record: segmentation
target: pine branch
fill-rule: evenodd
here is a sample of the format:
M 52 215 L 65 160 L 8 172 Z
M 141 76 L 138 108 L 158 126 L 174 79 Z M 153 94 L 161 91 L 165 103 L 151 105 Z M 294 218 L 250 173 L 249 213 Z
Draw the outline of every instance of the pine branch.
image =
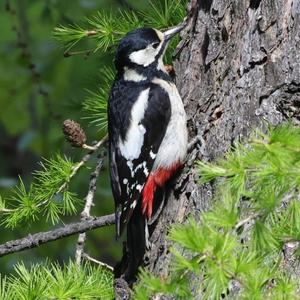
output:
M 94 48 L 92 51 L 88 50 L 87 56 L 93 52 L 100 51 L 102 54 L 108 51 L 115 50 L 117 44 L 126 33 L 136 28 L 141 27 L 166 28 L 176 25 L 184 19 L 185 15 L 186 0 L 164 0 L 164 1 L 150 0 L 146 9 L 134 11 L 130 8 L 123 10 L 116 11 L 108 13 L 107 12 L 99 11 L 95 16 L 87 18 L 85 24 L 81 25 L 75 24 L 66 26 L 62 25 L 59 26 L 54 29 L 54 38 L 59 42 L 65 45 L 66 49 L 65 56 L 68 57 L 74 54 L 86 54 L 86 52 L 81 50 L 71 52 L 70 50 L 81 41 L 85 39 L 91 39 L 94 43 Z M 167 56 L 169 57 L 175 45 L 175 40 L 167 50 Z
M 66 58 L 78 55 L 84 55 L 85 60 L 86 59 L 92 54 L 94 50 L 92 49 L 88 50 L 84 50 L 72 51 L 66 50 L 63 54 L 65 58 Z
M 114 270 L 113 267 L 94 258 L 90 256 L 86 253 L 83 253 L 82 255 L 82 259 L 83 258 L 96 264 L 100 266 L 104 267 L 109 270 L 112 271 Z
M 13 193 L 8 200 L 0 199 L 0 211 L 3 215 L 1 223 L 8 227 L 13 228 L 25 221 L 28 222 L 37 220 L 41 214 L 45 214 L 47 219 L 51 220 L 53 224 L 59 221 L 61 215 L 72 214 L 76 212 L 76 204 L 80 202 L 75 193 L 69 191 L 68 187 L 71 180 L 79 170 L 106 141 L 108 137 L 104 137 L 94 145 L 89 147 L 89 152 L 84 156 L 80 162 L 75 164 L 67 158 L 57 155 L 53 158 L 44 160 L 41 164 L 42 170 L 34 171 L 34 181 L 27 189 L 20 177 L 20 184 L 13 189 Z M 82 147 L 87 145 L 83 143 Z M 61 201 L 54 201 L 58 199 Z
M 300 143 L 300 129 L 289 124 L 284 124 L 263 132 L 256 131 L 250 139 L 244 144 L 237 143 L 234 148 L 228 152 L 225 158 L 213 163 L 199 162 L 201 177 L 200 182 L 206 182 L 216 179 L 217 191 L 214 204 L 210 211 L 202 212 L 199 220 L 191 219 L 185 224 L 177 224 L 172 226 L 169 232 L 169 239 L 175 244 L 171 251 L 173 257 L 170 275 L 162 281 L 148 272 L 141 272 L 140 282 L 135 291 L 135 300 L 142 300 L 151 298 L 156 299 L 158 295 L 167 295 L 177 299 L 190 299 L 194 296 L 203 299 L 221 299 L 226 290 L 226 298 L 239 298 L 252 299 L 254 294 L 260 298 L 281 299 L 296 299 L 298 282 L 289 273 L 290 266 L 283 266 L 288 260 L 295 262 L 300 252 L 300 213 L 299 190 L 300 159 L 299 155 Z M 287 258 L 282 262 L 282 251 Z M 197 143 L 197 136 L 191 144 Z M 194 281 L 190 278 L 200 278 Z M 194 291 L 198 294 L 188 294 Z
M 95 196 L 97 180 L 99 176 L 101 168 L 102 168 L 103 164 L 103 159 L 102 155 L 99 155 L 95 170 L 91 173 L 91 176 L 87 195 L 85 199 L 85 205 L 84 209 L 81 214 L 81 221 L 87 220 L 91 218 L 90 213 L 91 208 L 93 204 L 94 196 Z M 84 232 L 79 235 L 76 247 L 75 259 L 77 264 L 80 265 L 84 251 L 84 249 L 86 238 L 86 233 Z
M 96 92 L 91 91 L 87 89 L 88 96 L 83 102 L 82 108 L 85 114 L 84 119 L 89 120 L 90 124 L 94 126 L 96 125 L 99 129 L 99 131 L 107 131 L 107 104 L 112 83 L 115 77 L 115 70 L 111 67 L 105 67 L 100 71 L 101 81 L 101 88 Z
M 235 226 L 235 230 L 237 230 L 244 225 L 249 222 L 253 220 L 254 220 L 260 216 L 260 214 L 258 213 L 255 213 L 251 214 L 244 219 L 240 220 Z
M 57 262 L 51 263 L 47 261 L 43 263 L 36 263 L 26 266 L 23 262 L 15 264 L 13 274 L 5 276 L 0 276 L 0 300 L 23 299 L 97 299 L 114 299 L 113 286 L 113 275 L 110 269 L 99 266 L 94 266 L 87 262 L 79 267 L 72 261 L 68 263 L 60 264 Z
M 99 141 L 91 148 L 89 148 L 90 151 L 84 156 L 80 162 L 76 164 L 72 170 L 72 172 L 69 178 L 70 181 L 75 175 L 76 175 L 78 171 L 91 157 L 95 152 L 97 150 L 107 141 L 108 136 L 107 135 Z M 57 194 L 61 192 L 67 187 L 68 183 L 69 182 L 65 182 L 59 189 L 57 192 Z
M 26 237 L 20 239 L 9 241 L 4 244 L 0 245 L 0 257 L 13 253 L 36 247 L 43 244 L 76 234 L 86 232 L 86 231 L 106 226 L 109 226 L 115 223 L 115 214 L 105 215 L 107 216 L 96 217 L 89 220 L 72 223 L 60 228 L 56 229 L 50 231 L 37 233 L 32 235 L 30 234 Z

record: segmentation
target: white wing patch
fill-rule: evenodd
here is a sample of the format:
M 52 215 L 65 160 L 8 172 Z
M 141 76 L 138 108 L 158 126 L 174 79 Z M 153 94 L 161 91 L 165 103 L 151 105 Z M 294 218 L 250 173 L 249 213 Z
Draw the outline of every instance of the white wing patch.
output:
M 153 159 L 155 159 L 156 155 L 157 154 L 153 153 L 152 149 L 150 152 L 150 157 Z
M 119 146 L 122 156 L 128 160 L 131 161 L 138 158 L 140 155 L 144 140 L 144 135 L 146 131 L 145 127 L 143 125 L 139 124 L 144 117 L 145 112 L 146 108 L 147 110 L 150 87 L 140 93 L 139 97 L 134 104 L 132 108 L 131 115 L 131 122 L 125 138 L 124 143 L 120 138 L 119 142 Z M 132 171 L 132 166 L 131 169 Z
M 136 188 L 140 193 L 142 191 L 143 187 L 142 185 L 138 184 L 136 187 Z
M 149 175 L 149 171 L 147 167 L 145 165 L 143 171 L 146 177 L 150 176 Z
M 133 165 L 132 161 L 130 159 L 128 162 L 127 160 L 127 165 L 129 168 L 131 172 L 131 177 L 133 177 L 134 176 Z
M 137 202 L 135 199 L 132 204 L 131 203 L 130 208 L 134 209 L 137 203 Z

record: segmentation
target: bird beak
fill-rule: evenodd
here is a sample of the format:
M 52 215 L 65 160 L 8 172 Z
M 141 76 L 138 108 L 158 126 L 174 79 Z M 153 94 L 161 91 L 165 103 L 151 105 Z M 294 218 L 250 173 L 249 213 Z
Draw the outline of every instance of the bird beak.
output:
M 163 31 L 164 37 L 165 42 L 169 41 L 169 40 L 182 30 L 185 26 L 186 24 L 183 23 L 170 29 L 164 32 Z

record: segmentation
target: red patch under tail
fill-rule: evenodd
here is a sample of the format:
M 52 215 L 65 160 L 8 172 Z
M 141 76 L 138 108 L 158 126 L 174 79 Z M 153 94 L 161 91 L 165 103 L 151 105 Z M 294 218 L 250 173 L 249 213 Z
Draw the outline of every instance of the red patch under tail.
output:
M 152 214 L 153 206 L 153 202 L 154 194 L 156 190 L 157 186 L 155 181 L 154 179 L 154 175 L 151 173 L 148 178 L 142 193 L 142 199 L 143 197 L 142 204 L 142 213 L 146 215 L 148 219 L 150 219 Z
M 153 209 L 153 204 L 154 194 L 157 188 L 157 186 L 163 186 L 167 180 L 169 180 L 176 170 L 180 167 L 181 163 L 178 163 L 168 169 L 160 168 L 150 174 L 144 187 L 142 194 L 142 213 L 146 215 L 147 219 L 150 219 L 152 215 Z

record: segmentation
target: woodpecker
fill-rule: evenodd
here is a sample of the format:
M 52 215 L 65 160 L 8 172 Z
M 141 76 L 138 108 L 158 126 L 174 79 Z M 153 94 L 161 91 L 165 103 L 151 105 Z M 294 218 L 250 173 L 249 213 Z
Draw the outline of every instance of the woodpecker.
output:
M 150 28 L 139 28 L 128 33 L 120 42 L 116 52 L 115 65 L 117 73 L 111 90 L 108 105 L 109 159 L 112 190 L 115 202 L 116 226 L 117 238 L 121 235 L 123 230 L 127 226 L 127 250 L 128 254 L 127 265 L 122 267 L 127 278 L 134 276 L 142 260 L 148 238 L 148 228 L 147 224 L 151 219 L 157 201 L 161 201 L 156 196 L 166 183 L 183 163 L 187 150 L 187 136 L 186 115 L 182 100 L 174 83 L 165 69 L 163 62 L 163 57 L 170 39 L 183 29 L 185 25 L 180 25 L 163 32 Z

